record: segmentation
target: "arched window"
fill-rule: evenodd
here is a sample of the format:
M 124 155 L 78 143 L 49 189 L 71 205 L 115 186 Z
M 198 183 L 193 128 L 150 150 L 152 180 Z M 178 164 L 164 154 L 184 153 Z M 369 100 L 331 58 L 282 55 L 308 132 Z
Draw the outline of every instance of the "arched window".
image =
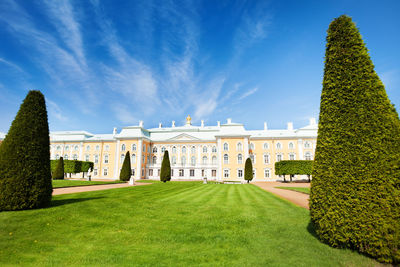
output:
M 282 154 L 277 154 L 277 162 L 281 161 L 282 159 L 283 161 L 283 157 Z
M 193 156 L 191 158 L 191 165 L 194 165 L 192 166 L 196 165 L 196 158 L 197 157 Z
M 68 160 L 68 156 L 69 155 L 65 154 L 63 159 L 66 160 Z
M 90 155 L 85 155 L 85 161 L 90 161 Z
M 203 153 L 207 153 L 207 146 L 203 146 Z
M 157 146 L 153 147 L 153 153 L 157 153 L 157 147 L 155 147 Z
M 86 151 L 90 151 L 90 146 L 88 144 L 86 147 Z
M 125 155 L 123 152 L 121 155 L 121 160 L 120 158 L 121 162 L 122 163 L 123 163 L 125 156 Z
M 172 156 L 172 164 L 176 164 L 176 157 L 174 156 Z
M 176 147 L 174 145 L 172 148 L 172 153 L 175 154 L 176 152 Z
M 109 145 L 106 145 L 105 147 L 105 151 L 109 151 Z
M 203 156 L 202 160 L 202 164 L 205 165 L 207 164 L 207 157 L 205 156 Z
M 193 146 L 191 148 L 191 153 L 194 154 L 196 153 L 196 148 L 197 147 Z
M 77 154 L 73 154 L 73 160 L 77 160 L 78 158 Z
M 212 148 L 212 152 L 215 153 L 217 152 L 217 150 L 216 146 L 213 146 Z
M 183 156 L 181 158 L 181 164 L 184 165 L 186 164 L 186 158 L 187 157 Z
M 229 160 L 228 154 L 224 154 L 224 164 L 228 164 Z
M 242 143 L 240 142 L 238 143 L 237 144 L 237 151 L 242 151 L 243 150 Z
M 153 164 L 157 164 L 157 157 L 155 155 L 153 158 Z
M 146 150 L 146 144 L 143 144 L 142 151 L 143 152 L 147 151 Z
M 270 158 L 269 160 L 269 155 L 268 154 L 264 154 L 264 164 L 269 164 Z
M 131 162 L 134 163 L 136 162 L 136 156 L 137 155 L 133 154 L 131 156 Z
M 253 164 L 255 163 L 255 158 L 254 154 L 250 154 L 249 156 Z
M 57 160 L 61 157 L 60 156 L 59 154 L 56 154 L 56 158 Z
M 98 163 L 98 155 L 95 155 L 94 158 L 94 163 Z
M 304 144 L 304 148 L 310 148 L 311 146 L 310 142 L 306 141 Z
M 132 151 L 136 151 L 136 144 L 132 144 Z
M 281 149 L 282 147 L 281 143 L 279 141 L 277 144 L 276 142 L 276 147 L 277 149 Z
M 289 149 L 294 149 L 294 145 L 291 141 L 289 144 Z
M 96 151 L 99 151 L 100 150 L 100 146 L 98 144 L 95 148 Z
M 212 158 L 212 164 L 215 165 L 217 164 L 217 158 L 218 157 L 214 156 Z
M 109 159 L 109 157 L 110 156 L 106 155 L 104 157 L 104 163 L 107 164 Z
M 182 148 L 182 153 L 185 154 L 186 154 L 186 147 L 184 145 Z
M 250 143 L 250 149 L 253 150 L 255 149 L 255 147 L 254 143 Z
M 311 153 L 310 152 L 306 152 L 305 155 L 305 160 L 311 160 L 312 158 L 311 157 Z
M 59 151 L 61 150 L 61 146 L 57 146 L 56 150 L 57 148 L 57 151 Z
M 79 149 L 78 145 L 77 144 L 74 148 L 75 151 L 78 151 Z
M 223 145 L 223 149 L 224 151 L 228 151 L 229 148 L 227 143 L 224 143 Z
M 295 154 L 294 153 L 290 153 L 289 158 L 289 160 L 295 160 Z
M 164 146 L 161 148 L 161 152 L 164 153 L 166 149 Z
M 65 151 L 69 151 L 69 146 L 67 146 L 69 145 L 65 146 Z
M 242 164 L 243 162 L 243 158 L 242 154 L 238 154 L 237 158 L 238 162 L 238 164 Z
M 264 143 L 263 146 L 264 150 L 268 150 L 269 148 L 269 144 L 268 143 Z
M 126 149 L 126 148 L 125 144 L 122 144 L 121 149 L 121 151 L 125 151 Z

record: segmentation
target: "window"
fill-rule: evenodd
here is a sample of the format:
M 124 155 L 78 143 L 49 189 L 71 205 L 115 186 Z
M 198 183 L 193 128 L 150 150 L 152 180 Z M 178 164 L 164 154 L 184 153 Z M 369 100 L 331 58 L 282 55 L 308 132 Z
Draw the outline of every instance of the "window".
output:
M 281 161 L 282 159 L 283 161 L 283 157 L 282 154 L 277 154 L 277 162 Z
M 195 156 L 192 156 L 191 159 L 191 165 L 195 166 L 194 165 L 196 164 L 196 160 Z
M 182 154 L 186 154 L 186 147 L 184 145 L 182 148 Z
M 205 165 L 207 164 L 207 157 L 205 156 L 203 156 L 202 160 L 202 164 Z
M 150 163 L 150 157 L 151 156 L 147 155 L 147 163 Z
M 291 141 L 289 144 L 289 149 L 294 149 L 294 145 Z
M 110 156 L 106 155 L 104 157 L 104 162 L 106 165 L 109 161 L 109 157 Z
M 65 151 L 69 151 L 69 146 L 65 146 Z
M 270 161 L 269 156 L 268 154 L 264 154 L 263 158 L 264 160 L 264 164 L 269 164 Z
M 147 148 L 147 152 L 150 153 L 150 149 L 151 151 L 150 146 L 151 145 L 148 145 Z M 165 152 L 165 149 L 164 150 Z
M 75 151 L 78 151 L 79 149 L 78 145 L 77 144 L 74 148 Z
M 93 175 L 96 176 L 98 175 L 98 171 L 96 167 L 93 172 Z
M 194 169 L 190 169 L 190 177 L 194 177 L 195 173 Z
M 216 177 L 216 170 L 212 170 L 212 177 Z
M 175 170 L 171 169 L 171 176 L 174 176 L 174 171 Z
M 172 163 L 173 165 L 176 164 L 176 157 L 174 156 L 172 156 Z
M 103 175 L 106 176 L 108 175 L 108 170 L 109 169 L 105 168 L 103 170 Z
M 63 159 L 66 160 L 68 160 L 68 156 L 69 155 L 65 154 Z
M 201 171 L 201 176 L 204 177 L 205 177 L 205 170 L 203 168 Z
M 238 154 L 237 158 L 238 162 L 238 164 L 242 164 L 243 162 L 243 158 L 242 154 Z
M 59 151 L 61 150 L 61 146 L 57 146 L 56 150 Z
M 229 148 L 227 143 L 224 143 L 223 145 L 223 149 L 224 151 L 228 151 Z
M 213 146 L 212 148 L 212 152 L 215 153 L 217 152 L 217 150 L 216 146 Z
M 181 164 L 184 165 L 186 164 L 186 158 L 187 157 L 183 156 L 181 158 Z
M 224 169 L 224 178 L 229 178 L 229 169 Z
M 144 174 L 144 169 L 142 167 L 141 171 L 141 175 L 143 178 Z
M 243 178 L 243 170 L 241 169 L 239 169 L 237 174 L 238 176 L 238 178 Z
M 228 154 L 224 154 L 224 164 L 228 164 L 229 160 Z
M 192 146 L 191 149 L 191 153 L 194 154 L 196 153 L 196 149 L 195 146 Z
M 265 169 L 264 172 L 264 178 L 270 178 L 270 169 Z
M 253 165 L 255 162 L 255 155 L 254 154 L 250 154 L 249 156 L 252 162 Z
M 90 156 L 89 155 L 85 155 L 85 161 L 90 161 Z
M 98 155 L 95 155 L 94 158 L 94 163 L 98 163 Z
M 237 151 L 242 151 L 243 150 L 242 143 L 240 142 L 238 143 L 237 144 Z
M 162 147 L 161 150 L 162 153 L 164 153 L 166 149 L 165 147 Z
M 310 152 L 306 152 L 305 155 L 305 160 L 311 160 L 311 153 Z
M 145 157 L 146 156 L 142 155 L 142 163 L 145 163 Z
M 73 154 L 73 160 L 77 160 L 78 158 L 77 154 Z
M 207 147 L 205 146 L 203 146 L 203 153 L 207 153 Z
M 295 160 L 295 154 L 291 153 L 289 156 L 289 160 Z
M 136 162 L 136 156 L 137 155 L 133 154 L 131 156 L 131 162 L 134 163 Z
M 182 177 L 184 176 L 184 171 L 185 170 L 181 169 L 179 171 L 179 176 Z
M 276 145 L 276 149 L 281 149 L 282 147 L 281 143 L 279 141 Z
M 153 169 L 149 169 L 149 176 L 153 176 Z
M 99 151 L 100 150 L 100 146 L 98 144 L 95 148 L 96 151 Z
M 109 151 L 109 145 L 106 145 L 105 147 L 105 151 Z
M 136 144 L 132 144 L 132 151 L 136 151 Z
M 176 147 L 174 145 L 172 148 L 172 153 L 174 153 L 175 155 L 176 151 Z
M 153 147 L 153 148 L 152 152 L 155 153 L 157 153 L 157 147 Z
M 268 150 L 269 148 L 269 144 L 268 143 L 264 143 L 263 146 L 264 150 Z
M 250 143 L 250 149 L 253 150 L 255 149 L 255 147 L 254 143 Z
M 217 164 L 217 158 L 218 157 L 214 156 L 212 158 L 212 163 L 213 165 Z
M 57 160 L 61 157 L 60 156 L 59 154 L 56 154 L 56 158 Z
M 88 144 L 86 147 L 86 151 L 90 151 L 90 146 Z
M 153 158 L 153 164 L 157 164 L 157 157 L 155 155 Z
M 123 152 L 121 155 L 121 160 L 120 158 L 121 163 L 123 163 L 125 156 L 125 155 Z
M 132 176 L 135 176 L 135 169 L 131 169 L 131 172 Z
M 304 144 L 304 148 L 308 148 L 306 149 L 311 148 L 311 146 L 310 142 L 306 141 Z
M 146 150 L 146 144 L 144 144 L 142 150 L 142 152 L 145 152 Z

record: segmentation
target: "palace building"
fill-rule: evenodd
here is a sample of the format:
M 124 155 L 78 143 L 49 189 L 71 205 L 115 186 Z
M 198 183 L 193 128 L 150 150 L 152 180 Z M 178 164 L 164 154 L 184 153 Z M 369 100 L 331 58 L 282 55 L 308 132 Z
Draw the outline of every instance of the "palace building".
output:
M 314 118 L 310 119 L 309 125 L 298 129 L 293 129 L 293 123 L 288 123 L 287 129 L 277 130 L 269 130 L 264 122 L 264 130 L 246 130 L 243 124 L 235 123 L 229 118 L 225 124 L 218 123 L 214 126 L 205 126 L 203 120 L 199 126 L 192 125 L 189 115 L 184 126 L 176 126 L 173 120 L 171 127 L 163 127 L 160 122 L 159 128 L 145 129 L 142 121 L 136 126 L 125 127 L 118 133 L 115 127 L 112 134 L 94 134 L 84 131 L 63 131 L 50 133 L 51 153 L 51 159 L 57 159 L 62 156 L 66 159 L 74 159 L 94 162 L 94 171 L 90 174 L 92 178 L 119 179 L 119 175 L 125 155 L 129 150 L 133 177 L 137 179 L 159 179 L 161 164 L 165 149 L 169 152 L 172 174 L 172 179 L 200 179 L 205 177 L 212 180 L 244 180 L 244 161 L 249 157 L 253 160 L 254 177 L 253 181 L 269 181 L 282 180 L 274 174 L 274 163 L 281 160 L 294 160 L 299 159 L 312 160 L 314 156 L 318 126 Z

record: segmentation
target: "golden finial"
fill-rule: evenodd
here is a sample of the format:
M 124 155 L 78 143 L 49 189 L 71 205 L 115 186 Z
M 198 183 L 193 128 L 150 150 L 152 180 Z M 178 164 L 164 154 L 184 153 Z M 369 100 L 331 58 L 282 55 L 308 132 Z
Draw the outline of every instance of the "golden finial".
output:
M 186 119 L 186 123 L 187 125 L 191 125 L 191 118 L 189 114 Z

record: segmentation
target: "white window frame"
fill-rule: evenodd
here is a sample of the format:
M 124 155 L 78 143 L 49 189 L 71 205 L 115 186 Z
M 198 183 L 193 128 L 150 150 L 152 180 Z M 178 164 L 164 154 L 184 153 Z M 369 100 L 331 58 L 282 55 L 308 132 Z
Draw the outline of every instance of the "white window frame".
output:
M 229 151 L 229 144 L 225 142 L 223 145 L 223 151 Z
M 229 155 L 228 154 L 224 154 L 223 156 L 223 160 L 224 164 L 229 164 Z
M 241 142 L 238 142 L 237 145 L 237 151 L 243 151 L 243 146 Z
M 228 169 L 224 169 L 223 173 L 223 177 L 225 178 L 229 178 L 230 176 L 230 170 Z
M 237 156 L 237 163 L 239 164 L 243 164 L 243 156 L 240 152 Z
M 244 173 L 243 169 L 237 169 L 237 177 L 239 178 L 243 178 L 244 176 L 243 175 L 243 171 Z
M 270 168 L 266 168 L 265 170 L 264 168 L 264 178 L 271 178 L 271 169 Z M 267 174 L 268 172 L 268 176 Z

